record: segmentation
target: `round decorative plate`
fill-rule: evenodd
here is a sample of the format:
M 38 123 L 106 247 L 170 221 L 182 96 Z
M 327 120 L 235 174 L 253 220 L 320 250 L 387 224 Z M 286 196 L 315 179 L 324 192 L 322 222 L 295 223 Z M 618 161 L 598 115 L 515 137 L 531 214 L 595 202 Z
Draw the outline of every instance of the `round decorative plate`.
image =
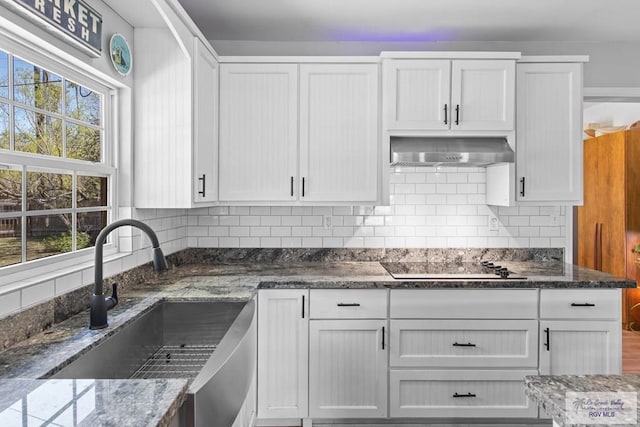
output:
M 110 42 L 110 52 L 109 52 L 112 63 L 117 72 L 123 76 L 128 75 L 132 67 L 132 57 L 130 48 L 125 38 L 120 34 L 116 33 L 112 35 Z

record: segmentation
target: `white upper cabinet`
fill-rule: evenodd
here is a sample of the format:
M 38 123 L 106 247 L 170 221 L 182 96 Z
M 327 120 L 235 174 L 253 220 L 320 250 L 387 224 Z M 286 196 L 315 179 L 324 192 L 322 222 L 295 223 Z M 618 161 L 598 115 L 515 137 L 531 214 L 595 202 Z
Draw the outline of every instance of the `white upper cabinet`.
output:
M 396 59 L 391 59 L 384 62 L 385 109 L 387 130 L 416 130 L 435 131 L 439 130 L 482 131 L 511 131 L 514 127 L 515 85 L 515 60 L 482 60 Z
M 218 179 L 218 89 L 219 67 L 215 58 L 196 37 L 194 49 L 194 65 L 193 69 L 194 77 L 194 161 L 195 165 L 194 190 L 193 199 L 195 203 L 216 201 L 218 197 Z
M 451 129 L 460 130 L 514 130 L 515 85 L 515 62 L 510 60 L 454 60 L 452 64 L 451 109 Z
M 433 130 L 444 130 L 449 129 L 450 117 L 450 104 L 451 60 L 389 60 L 384 63 L 384 74 L 386 112 L 388 119 L 388 128 L 393 129 L 418 130 L 424 129 Z
M 300 69 L 300 200 L 304 202 L 371 202 L 376 201 L 378 192 L 378 64 L 301 64 Z
M 379 188 L 378 81 L 378 65 L 369 63 L 345 64 L 226 63 L 221 65 L 220 118 L 220 153 L 219 199 L 223 203 L 264 203 L 295 204 L 376 202 Z
M 295 201 L 295 185 L 297 174 L 297 139 L 298 67 L 294 64 L 222 64 L 220 80 L 220 162 L 219 197 L 221 202 L 248 201 L 252 202 L 271 201 Z
M 178 39 L 169 28 L 136 28 L 134 34 L 137 56 L 135 76 L 134 108 L 136 119 L 134 153 L 134 205 L 139 208 L 186 208 L 210 204 L 217 200 L 217 140 L 218 64 L 212 52 L 198 37 L 188 36 Z M 179 25 L 175 19 L 172 24 Z
M 516 134 L 517 148 L 516 170 L 517 180 L 517 190 L 516 197 L 518 201 L 581 203 L 582 197 L 582 94 L 582 63 L 523 63 L 517 65 L 517 109 L 518 113 Z

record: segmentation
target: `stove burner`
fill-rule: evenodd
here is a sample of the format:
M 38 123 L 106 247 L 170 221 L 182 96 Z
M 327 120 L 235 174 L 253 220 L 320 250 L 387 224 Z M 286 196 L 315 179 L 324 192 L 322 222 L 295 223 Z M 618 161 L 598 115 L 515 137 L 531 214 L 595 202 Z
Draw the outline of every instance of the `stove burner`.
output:
M 511 271 L 507 268 L 489 261 L 483 261 L 482 263 L 470 262 L 456 263 L 458 264 L 435 262 L 381 262 L 381 264 L 389 273 L 393 278 L 400 279 L 427 279 L 450 280 L 499 280 L 510 279 L 523 280 L 527 278 Z

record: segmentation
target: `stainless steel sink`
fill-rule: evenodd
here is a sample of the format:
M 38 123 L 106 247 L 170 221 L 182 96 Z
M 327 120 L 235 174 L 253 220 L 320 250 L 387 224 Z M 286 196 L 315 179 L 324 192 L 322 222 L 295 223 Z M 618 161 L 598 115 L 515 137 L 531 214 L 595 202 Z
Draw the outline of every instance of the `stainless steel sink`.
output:
M 56 373 L 50 378 L 65 379 L 91 378 L 96 379 L 161 378 L 184 378 L 190 381 L 187 399 L 178 417 L 177 424 L 189 426 L 196 425 L 210 425 L 211 420 L 216 420 L 216 426 L 231 426 L 246 397 L 255 373 L 256 338 L 255 333 L 255 301 L 239 302 L 198 301 L 194 302 L 163 302 L 123 327 L 112 336 Z

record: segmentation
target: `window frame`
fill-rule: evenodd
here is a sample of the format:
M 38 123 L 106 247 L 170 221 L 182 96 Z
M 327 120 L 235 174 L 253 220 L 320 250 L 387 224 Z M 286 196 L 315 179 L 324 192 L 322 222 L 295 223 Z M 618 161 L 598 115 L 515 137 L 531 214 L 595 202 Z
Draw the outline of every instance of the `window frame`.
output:
M 31 167 L 54 173 L 70 173 L 74 176 L 81 175 L 107 177 L 108 183 L 106 209 L 79 208 L 75 202 L 76 195 L 74 190 L 72 207 L 63 210 L 73 215 L 74 233 L 77 229 L 76 224 L 76 214 L 88 211 L 107 211 L 107 224 L 118 219 L 118 180 L 117 171 L 116 110 L 119 100 L 119 89 L 92 72 L 90 67 L 82 67 L 67 63 L 46 51 L 35 46 L 28 46 L 0 32 L 0 49 L 12 58 L 8 61 L 9 90 L 13 92 L 13 60 L 14 56 L 60 76 L 64 79 L 92 90 L 102 95 L 102 108 L 99 128 L 101 132 L 101 162 L 97 162 L 22 152 L 14 150 L 14 107 L 23 108 L 23 104 L 15 100 L 11 92 L 8 99 L 2 98 L 2 102 L 7 102 L 10 108 L 9 123 L 11 130 L 10 149 L 0 149 L 0 166 L 7 165 L 20 167 L 23 172 L 23 205 L 26 198 L 24 184 L 26 171 Z M 45 268 L 54 265 L 57 269 L 92 259 L 93 247 L 86 248 L 26 261 L 26 246 L 21 247 L 23 262 L 0 267 L 1 276 L 22 275 L 30 270 Z M 23 206 L 20 211 L 0 213 L 0 218 L 15 217 L 24 218 L 41 214 L 55 213 L 59 211 L 29 211 Z M 66 115 L 64 107 L 58 114 L 42 110 L 42 113 L 75 124 L 86 124 Z M 111 239 L 105 246 L 105 253 L 112 253 L 116 251 L 116 239 Z M 22 221 L 21 240 L 25 233 L 26 221 Z M 39 109 L 29 106 L 29 111 L 41 111 Z M 67 133 L 63 132 L 64 142 Z M 63 84 L 63 93 L 67 92 Z M 0 280 L 1 287 L 4 281 Z

